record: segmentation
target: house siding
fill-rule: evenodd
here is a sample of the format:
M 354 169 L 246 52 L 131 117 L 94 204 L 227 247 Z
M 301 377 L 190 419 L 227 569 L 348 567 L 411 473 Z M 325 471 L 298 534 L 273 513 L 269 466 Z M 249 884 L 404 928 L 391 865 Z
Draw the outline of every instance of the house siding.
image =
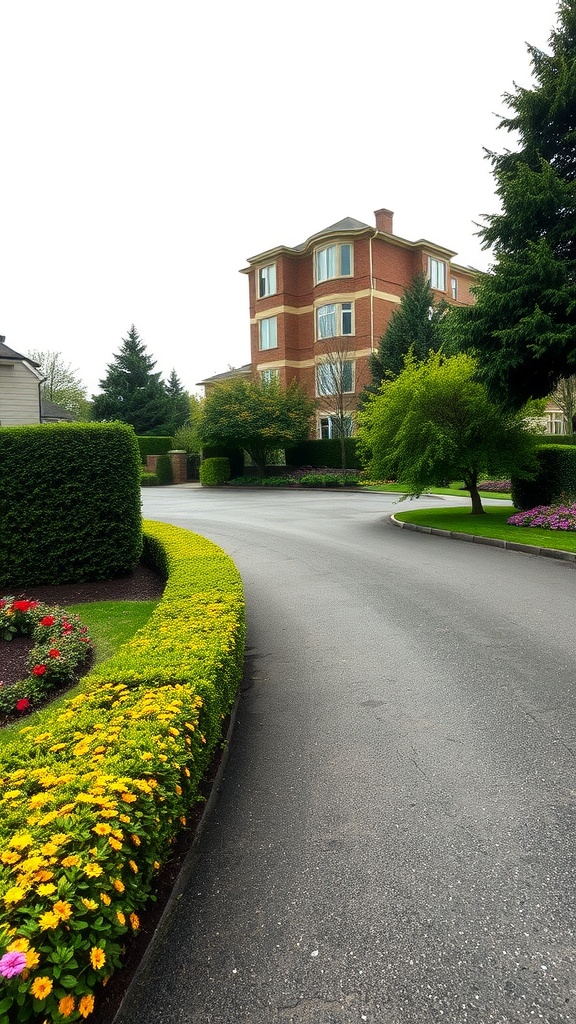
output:
M 11 426 L 40 423 L 39 397 L 39 379 L 33 375 L 28 367 L 21 362 L 8 363 L 0 362 L 0 426 Z

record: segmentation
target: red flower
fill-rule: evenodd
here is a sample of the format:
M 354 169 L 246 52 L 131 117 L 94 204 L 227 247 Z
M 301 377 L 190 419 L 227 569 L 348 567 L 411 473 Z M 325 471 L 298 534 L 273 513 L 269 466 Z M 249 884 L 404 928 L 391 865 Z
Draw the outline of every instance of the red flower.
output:
M 60 657 L 60 651 L 56 649 L 50 649 L 49 652 L 49 656 L 52 658 L 56 658 Z
M 42 676 L 46 671 L 46 666 L 43 664 L 36 664 L 32 670 L 32 674 L 36 676 Z
M 13 601 L 12 608 L 16 611 L 27 612 L 37 606 L 38 602 L 26 600 Z
M 26 697 L 18 700 L 16 704 L 16 708 L 18 711 L 22 711 L 26 710 L 29 706 L 29 701 Z
M 40 620 L 40 625 L 47 626 L 52 626 L 55 622 L 56 621 L 54 616 L 46 615 L 48 616 L 46 616 Z

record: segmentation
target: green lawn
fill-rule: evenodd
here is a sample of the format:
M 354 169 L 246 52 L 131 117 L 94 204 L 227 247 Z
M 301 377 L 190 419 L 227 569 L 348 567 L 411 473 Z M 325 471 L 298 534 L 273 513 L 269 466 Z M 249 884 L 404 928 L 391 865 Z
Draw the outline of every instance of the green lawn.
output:
M 402 484 L 396 483 L 370 484 L 361 484 L 363 490 L 406 494 L 410 491 Z M 435 487 L 426 492 L 435 494 L 450 495 L 462 497 L 469 497 L 469 493 L 460 482 L 453 482 L 450 487 Z M 510 498 L 509 494 L 498 492 L 491 492 L 479 490 L 479 492 L 482 497 L 496 498 L 505 500 Z
M 465 533 L 535 546 L 572 552 L 576 552 L 576 532 L 548 530 L 541 528 L 530 528 L 511 526 L 507 524 L 507 519 L 516 511 L 513 506 L 486 507 L 484 515 L 472 516 L 467 508 L 420 509 L 415 511 L 395 513 L 395 519 L 437 529 Z

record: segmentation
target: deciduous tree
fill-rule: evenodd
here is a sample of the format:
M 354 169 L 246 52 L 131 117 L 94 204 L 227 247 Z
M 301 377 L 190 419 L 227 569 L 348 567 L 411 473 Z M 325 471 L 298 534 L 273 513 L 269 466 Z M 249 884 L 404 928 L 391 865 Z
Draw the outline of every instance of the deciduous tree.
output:
M 78 370 L 74 369 L 71 364 L 66 362 L 61 352 L 31 350 L 28 354 L 33 361 L 39 363 L 41 371 L 45 379 L 41 386 L 42 396 L 67 410 L 78 420 L 87 419 L 88 411 L 88 405 L 85 386 L 78 375 Z
M 485 386 L 475 379 L 477 367 L 472 357 L 465 353 L 449 357 L 436 352 L 425 361 L 418 362 L 409 355 L 404 369 L 395 379 L 384 381 L 378 394 L 370 398 L 360 417 L 359 441 L 373 479 L 397 478 L 414 496 L 441 480 L 461 479 L 470 494 L 473 515 L 484 512 L 477 485 L 480 474 L 528 476 L 534 467 L 535 440 L 518 412 L 505 413 L 489 399 Z

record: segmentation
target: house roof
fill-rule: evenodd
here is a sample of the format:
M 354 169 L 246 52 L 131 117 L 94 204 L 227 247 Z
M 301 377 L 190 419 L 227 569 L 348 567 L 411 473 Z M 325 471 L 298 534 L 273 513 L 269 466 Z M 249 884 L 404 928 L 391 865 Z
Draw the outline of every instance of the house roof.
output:
M 203 386 L 207 384 L 212 384 L 236 378 L 250 375 L 252 371 L 252 364 L 250 363 L 237 368 L 231 368 L 227 371 L 207 378 L 197 383 L 197 386 Z
M 0 336 L 0 358 L 11 362 L 15 360 L 20 361 L 24 361 L 37 368 L 41 365 L 28 357 L 17 352 L 5 344 L 4 336 Z
M 59 405 L 41 396 L 40 406 L 42 422 L 55 421 L 66 421 L 71 422 L 75 419 L 70 412 Z
M 368 229 L 372 231 L 374 230 L 370 225 L 350 217 L 346 217 L 341 220 L 327 227 L 311 236 L 315 238 L 327 234 L 334 232 L 352 231 L 356 231 Z M 295 250 L 300 251 L 305 249 L 311 239 L 307 239 L 306 241 L 294 247 Z

